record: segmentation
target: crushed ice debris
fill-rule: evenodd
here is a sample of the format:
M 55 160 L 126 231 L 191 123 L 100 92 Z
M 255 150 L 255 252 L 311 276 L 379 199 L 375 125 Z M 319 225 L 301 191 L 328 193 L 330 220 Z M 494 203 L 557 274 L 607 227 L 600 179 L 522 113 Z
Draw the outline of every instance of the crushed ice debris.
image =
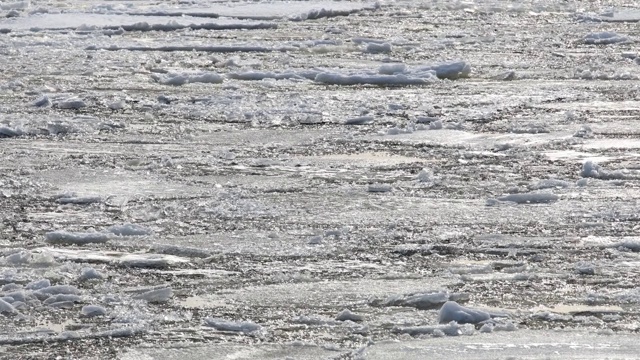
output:
M 221 75 L 208 72 L 203 73 L 195 74 L 180 74 L 172 73 L 164 75 L 154 74 L 150 76 L 157 82 L 161 84 L 166 85 L 179 86 L 191 83 L 208 83 L 215 84 L 222 83 L 224 79 Z
M 620 35 L 614 32 L 600 32 L 587 34 L 583 39 L 583 44 L 594 45 L 605 45 L 619 43 L 628 42 L 629 38 L 625 36 Z
M 517 204 L 533 204 L 550 203 L 559 200 L 559 198 L 556 194 L 542 192 L 540 193 L 533 193 L 511 194 L 497 198 L 498 201 L 507 202 L 513 202 Z
M 149 229 L 140 225 L 134 224 L 125 224 L 121 225 L 115 225 L 108 228 L 107 231 L 115 235 L 122 236 L 142 236 L 149 235 L 153 232 Z
M 456 322 L 460 324 L 476 324 L 491 319 L 491 315 L 486 312 L 465 307 L 460 305 L 454 301 L 447 301 L 440 309 L 438 319 L 439 323 L 443 324 L 445 323 Z
M 112 238 L 112 234 L 97 232 L 79 233 L 75 233 L 61 230 L 46 233 L 45 238 L 46 242 L 52 244 L 64 244 L 81 245 L 93 243 L 104 243 L 108 241 Z
M 316 235 L 318 236 L 313 236 L 309 238 L 308 243 L 308 244 L 313 245 L 317 245 L 322 243 L 323 239 L 324 238 L 320 235 Z
M 377 193 L 382 193 L 391 192 L 393 189 L 391 185 L 387 184 L 369 184 L 367 190 L 368 192 Z
M 78 98 L 71 98 L 58 102 L 56 106 L 60 109 L 78 109 L 83 108 L 87 106 L 85 102 L 82 100 Z
M 344 309 L 344 310 L 337 314 L 335 319 L 339 321 L 347 321 L 347 320 L 355 322 L 360 322 L 364 320 L 364 316 L 356 314 L 347 309 Z
M 51 101 L 50 101 L 48 96 L 44 95 L 43 95 L 32 103 L 33 106 L 36 107 L 47 107 L 52 105 Z
M 82 269 L 81 274 L 78 279 L 80 281 L 84 281 L 95 280 L 93 279 L 99 280 L 104 278 L 104 275 L 99 272 L 95 269 L 90 267 L 86 267 Z
M 250 322 L 238 322 L 226 321 L 222 319 L 210 318 L 205 318 L 203 323 L 207 326 L 215 328 L 217 330 L 221 331 L 240 332 L 248 334 L 260 331 L 262 329 L 260 325 Z
M 372 116 L 361 116 L 357 117 L 348 119 L 343 122 L 344 125 L 365 125 L 370 124 L 374 122 L 374 117 Z
M 173 291 L 171 287 L 167 287 L 165 288 L 155 289 L 138 294 L 132 296 L 133 299 L 142 300 L 153 303 L 160 303 L 167 302 L 173 295 Z
M 81 310 L 81 312 L 82 316 L 89 317 L 98 316 L 102 316 L 107 314 L 107 312 L 105 308 L 97 305 L 85 305 Z
M 475 327 L 471 324 L 459 324 L 453 321 L 445 325 L 425 326 L 401 327 L 394 327 L 393 331 L 402 334 L 408 334 L 412 336 L 427 335 L 432 335 L 437 337 L 448 336 L 473 335 L 475 331 Z

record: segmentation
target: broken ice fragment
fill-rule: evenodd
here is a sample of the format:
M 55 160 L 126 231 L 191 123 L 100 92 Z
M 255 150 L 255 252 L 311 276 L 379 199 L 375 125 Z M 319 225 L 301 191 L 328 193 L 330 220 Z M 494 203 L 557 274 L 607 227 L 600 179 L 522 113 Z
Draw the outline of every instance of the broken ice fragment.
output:
M 76 98 L 72 98 L 59 102 L 58 104 L 58 108 L 63 109 L 78 109 L 86 107 L 86 106 L 85 102 L 80 99 Z
M 391 192 L 392 190 L 392 186 L 388 184 L 370 184 L 368 187 L 368 192 L 381 193 Z
M 142 236 L 151 234 L 151 230 L 147 228 L 140 225 L 134 224 L 125 224 L 121 225 L 115 225 L 108 228 L 107 230 L 112 233 L 119 236 Z
M 349 310 L 345 309 L 339 313 L 336 317 L 336 320 L 341 321 L 345 321 L 349 320 L 355 322 L 359 322 L 364 320 L 364 317 L 360 315 L 353 313 Z
M 464 307 L 453 301 L 447 301 L 441 308 L 439 311 L 439 323 L 443 324 L 454 321 L 460 324 L 476 324 L 490 319 L 491 317 L 489 313 L 482 311 Z
M 153 303 L 159 303 L 166 302 L 173 296 L 173 292 L 171 287 L 156 289 L 141 293 L 133 296 L 134 299 L 143 300 Z
M 518 204 L 531 204 L 548 203 L 556 201 L 560 198 L 557 195 L 549 193 L 525 193 L 523 194 L 510 194 L 506 196 L 498 198 L 499 201 L 514 202 Z
M 53 244 L 65 244 L 82 245 L 92 243 L 105 243 L 111 238 L 111 234 L 97 232 L 83 233 L 75 233 L 64 231 L 53 231 L 45 234 L 45 239 L 48 243 Z
M 106 309 L 100 306 L 96 305 L 86 305 L 88 306 L 84 306 L 81 310 L 82 315 L 87 317 L 100 316 L 106 315 Z
M 206 326 L 212 327 L 220 331 L 227 331 L 247 333 L 251 333 L 256 332 L 261 330 L 261 326 L 257 324 L 250 322 L 236 322 L 226 321 L 221 319 L 209 318 L 205 318 L 204 321 Z

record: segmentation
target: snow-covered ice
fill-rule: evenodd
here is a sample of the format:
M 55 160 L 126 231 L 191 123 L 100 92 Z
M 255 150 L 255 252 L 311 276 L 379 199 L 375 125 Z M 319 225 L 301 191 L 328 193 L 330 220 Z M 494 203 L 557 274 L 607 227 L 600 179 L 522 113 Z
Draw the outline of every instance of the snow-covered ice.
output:
M 585 44 L 600 45 L 605 45 L 626 42 L 630 40 L 625 36 L 620 35 L 614 32 L 600 32 L 598 33 L 591 33 L 585 36 L 583 40 Z
M 535 193 L 523 193 L 511 194 L 501 197 L 497 198 L 497 200 L 507 202 L 513 202 L 519 204 L 531 204 L 550 203 L 559 200 L 559 196 L 551 193 L 543 192 Z

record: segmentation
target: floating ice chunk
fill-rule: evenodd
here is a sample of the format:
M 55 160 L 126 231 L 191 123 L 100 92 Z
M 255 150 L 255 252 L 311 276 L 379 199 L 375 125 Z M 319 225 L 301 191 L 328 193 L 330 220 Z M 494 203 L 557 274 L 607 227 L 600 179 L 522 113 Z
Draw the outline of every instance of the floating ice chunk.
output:
M 444 292 L 439 292 L 441 293 L 421 294 L 413 295 L 408 297 L 403 300 L 403 306 L 409 306 L 414 307 L 421 310 L 432 309 L 436 308 L 449 300 L 450 296 L 449 294 Z
M 563 180 L 553 179 L 545 179 L 530 187 L 533 188 L 531 189 L 537 190 L 553 188 L 565 188 L 570 187 L 571 183 Z
M 576 183 L 577 186 L 580 187 L 584 187 L 588 185 L 588 179 L 584 178 L 579 180 Z
M 573 135 L 574 137 L 585 138 L 589 138 L 593 137 L 593 132 L 591 128 L 587 125 L 582 125 L 580 129 Z
M 23 130 L 19 128 L 11 128 L 7 126 L 0 126 L 0 137 L 15 137 L 20 136 L 24 134 Z
M 38 290 L 44 288 L 50 287 L 51 285 L 50 280 L 48 279 L 42 279 L 35 281 L 31 282 L 25 286 L 26 289 L 31 290 Z
M 449 336 L 472 335 L 475 331 L 474 325 L 469 324 L 460 324 L 453 321 L 445 325 L 427 326 L 405 327 L 398 327 L 394 328 L 394 332 L 408 334 L 412 336 L 426 335 L 441 336 Z
M 256 332 L 262 329 L 260 325 L 250 322 L 236 322 L 226 321 L 221 319 L 211 318 L 205 318 L 204 322 L 206 326 L 212 327 L 220 331 L 226 331 L 247 333 L 247 334 Z
M 125 224 L 121 225 L 116 225 L 112 226 L 107 229 L 110 233 L 120 236 L 140 236 L 149 235 L 153 232 L 149 229 L 140 225 L 134 224 Z
M 0 298 L 0 314 L 16 314 L 18 313 L 14 306 L 4 300 Z
M 20 289 L 21 288 L 20 285 L 13 283 L 8 283 L 10 284 L 3 285 L 0 291 L 4 292 L 8 292 Z M 47 286 L 49 286 L 48 284 Z
M 417 67 L 413 72 L 435 71 L 436 76 L 441 79 L 448 79 L 453 80 L 467 77 L 471 74 L 471 69 L 470 65 L 463 61 L 455 61 L 457 62 L 452 62 L 436 65 Z
M 599 32 L 597 33 L 591 33 L 585 36 L 583 39 L 584 44 L 599 45 L 603 45 L 619 43 L 630 41 L 626 36 L 622 36 L 614 32 Z
M 89 50 L 117 51 L 124 50 L 130 51 L 158 52 L 188 52 L 195 51 L 199 52 L 218 53 L 247 52 L 268 52 L 294 50 L 293 48 L 277 48 L 261 46 L 243 45 L 231 45 L 227 46 L 223 45 L 217 46 L 199 46 L 195 45 L 191 46 L 179 46 L 177 45 L 153 47 L 149 46 L 117 46 L 113 45 L 108 47 L 103 48 L 92 45 L 84 49 Z
M 597 164 L 592 161 L 588 160 L 590 161 L 586 161 L 583 165 L 582 170 L 580 175 L 585 178 L 591 177 L 592 178 L 598 178 L 600 177 L 601 167 Z
M 596 267 L 592 264 L 584 263 L 580 263 L 576 265 L 576 272 L 581 275 L 595 275 L 596 273 Z
M 391 192 L 393 188 L 392 187 L 391 185 L 387 184 L 369 184 L 367 190 L 368 192 L 381 193 Z
M 365 125 L 373 123 L 375 117 L 371 116 L 361 116 L 359 117 L 351 118 L 346 120 L 343 124 L 346 125 Z
M 21 10 L 28 9 L 30 6 L 30 1 L 26 1 L 10 2 L 6 2 L 0 3 L 0 9 L 5 10 Z
M 294 318 L 291 320 L 293 323 L 300 324 L 317 326 L 328 325 L 332 325 L 337 324 L 337 322 L 329 318 L 315 315 L 307 316 L 302 315 Z
M 317 236 L 313 236 L 309 238 L 308 243 L 308 244 L 313 245 L 317 245 L 322 243 L 323 239 L 323 237 L 319 235 Z
M 93 268 L 89 267 L 85 267 L 87 268 L 83 268 L 81 274 L 79 278 L 80 281 L 86 281 L 90 280 L 97 279 L 99 280 L 104 278 L 104 276 L 99 272 Z
M 640 241 L 638 240 L 624 240 L 613 245 L 613 247 L 618 248 L 623 248 L 633 252 L 640 252 Z
M 476 324 L 491 319 L 490 313 L 465 307 L 460 305 L 454 301 L 447 301 L 441 308 L 439 311 L 439 323 L 443 324 L 444 323 L 456 322 L 460 324 Z
M 84 101 L 80 99 L 76 98 L 71 98 L 57 103 L 58 108 L 63 109 L 78 109 L 86 107 L 86 105 Z
M 43 304 L 48 305 L 59 302 L 80 302 L 83 300 L 80 296 L 72 294 L 56 294 L 58 295 L 53 295 L 44 300 Z
M 422 169 L 418 174 L 416 177 L 416 180 L 420 182 L 429 182 L 431 181 L 433 177 L 433 173 L 430 170 L 426 169 Z
M 97 232 L 83 233 L 75 233 L 64 231 L 53 231 L 45 234 L 45 239 L 47 243 L 54 244 L 65 244 L 82 245 L 92 243 L 104 243 L 111 239 L 112 235 L 110 234 Z
M 33 106 L 38 107 L 47 107 L 52 105 L 51 101 L 50 101 L 48 96 L 44 95 L 43 96 L 39 98 L 32 103 Z
M 211 256 L 211 252 L 210 251 L 198 248 L 181 246 L 171 245 L 155 245 L 150 249 L 157 253 L 169 255 L 173 255 L 177 256 L 193 258 L 205 258 Z
M 482 333 L 490 333 L 496 331 L 516 331 L 517 329 L 516 325 L 515 325 L 511 322 L 507 322 L 503 323 L 487 323 L 482 326 L 479 331 Z
M 126 102 L 123 100 L 119 100 L 108 104 L 108 107 L 112 110 L 120 110 L 126 107 Z
M 13 299 L 11 302 L 16 301 L 26 302 L 27 300 L 33 298 L 28 296 L 22 291 L 17 291 L 15 292 L 7 293 L 5 296 L 9 297 Z
M 138 300 L 142 300 L 153 303 L 160 303 L 167 302 L 173 295 L 173 291 L 171 287 L 156 289 L 141 293 L 133 296 L 133 298 Z
M 407 68 L 407 66 L 403 63 L 395 63 L 391 64 L 385 64 L 381 65 L 378 71 L 381 74 L 388 75 L 392 75 L 400 73 L 405 73 Z
M 107 312 L 105 308 L 97 305 L 85 305 L 81 310 L 81 312 L 82 316 L 89 317 L 98 316 L 102 316 L 107 314 Z
M 387 43 L 378 44 L 376 43 L 368 43 L 365 48 L 364 51 L 367 53 L 375 54 L 382 53 L 389 53 L 393 50 L 391 44 Z
M 63 294 L 78 295 L 81 293 L 76 287 L 69 285 L 54 285 L 48 287 L 42 288 L 38 290 L 33 293 L 39 300 L 44 300 L 48 298 L 53 295 Z
M 18 265 L 23 264 L 27 264 L 29 261 L 31 257 L 31 253 L 27 251 L 20 251 L 5 257 L 5 261 L 10 264 Z
M 203 73 L 199 74 L 170 74 L 162 76 L 157 74 L 153 74 L 152 77 L 153 79 L 161 84 L 166 85 L 179 86 L 184 85 L 190 83 L 222 83 L 224 80 L 222 76 L 214 73 Z
M 441 120 L 434 120 L 436 121 L 432 121 L 429 125 L 429 129 L 432 130 L 439 130 L 443 128 L 443 124 Z
M 525 193 L 523 194 L 510 194 L 506 196 L 498 198 L 499 201 L 514 202 L 518 204 L 531 204 L 548 203 L 556 201 L 560 198 L 557 195 L 549 193 Z
M 364 320 L 364 316 L 356 314 L 347 309 L 345 309 L 338 314 L 337 313 L 336 320 L 341 321 L 345 321 L 349 320 L 355 322 L 360 322 Z
M 408 76 L 403 74 L 393 75 L 377 75 L 365 74 L 347 75 L 336 73 L 323 72 L 317 75 L 315 79 L 316 82 L 332 85 L 374 85 L 385 86 L 408 85 L 423 85 L 431 83 L 434 81 L 434 77 L 424 73 L 417 76 Z
M 64 194 L 58 197 L 57 202 L 63 204 L 75 204 L 82 205 L 102 202 L 102 198 L 98 196 L 75 196 L 75 194 Z

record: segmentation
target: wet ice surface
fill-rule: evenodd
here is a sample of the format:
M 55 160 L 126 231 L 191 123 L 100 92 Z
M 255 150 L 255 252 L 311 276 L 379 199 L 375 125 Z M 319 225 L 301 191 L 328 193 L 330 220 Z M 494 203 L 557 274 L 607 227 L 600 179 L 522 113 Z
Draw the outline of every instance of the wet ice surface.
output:
M 640 308 L 638 216 L 638 85 L 638 9 L 557 2 L 346 1 L 242 2 L 51 2 L 0 2 L 0 154 L 0 314 L 0 348 L 15 357 L 182 358 L 367 358 L 455 358 L 461 351 L 482 357 L 538 355 L 561 358 L 633 357 Z

